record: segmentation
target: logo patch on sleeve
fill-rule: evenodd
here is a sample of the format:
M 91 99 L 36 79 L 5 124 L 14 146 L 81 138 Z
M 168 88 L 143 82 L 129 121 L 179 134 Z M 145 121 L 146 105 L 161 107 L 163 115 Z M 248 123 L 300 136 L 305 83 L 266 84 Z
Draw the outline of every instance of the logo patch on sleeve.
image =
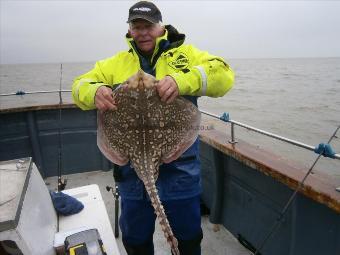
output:
M 170 64 L 168 65 L 175 69 L 181 69 L 179 70 L 187 68 L 189 64 L 189 60 L 187 56 L 185 55 L 187 54 L 181 53 L 180 53 L 176 59 L 172 61 L 171 61 L 167 64 Z

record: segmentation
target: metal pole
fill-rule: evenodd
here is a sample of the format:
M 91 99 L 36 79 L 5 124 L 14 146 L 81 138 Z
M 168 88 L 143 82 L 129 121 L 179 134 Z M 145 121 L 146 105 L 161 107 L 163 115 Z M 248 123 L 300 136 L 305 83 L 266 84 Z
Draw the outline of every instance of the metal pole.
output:
M 231 123 L 231 140 L 229 140 L 229 143 L 234 144 L 238 143 L 237 142 L 235 139 L 235 138 L 234 123 Z
M 29 91 L 27 92 L 23 91 L 19 91 L 10 93 L 0 94 L 0 96 L 11 96 L 15 95 L 20 96 L 31 94 L 49 93 L 53 93 L 68 92 L 73 92 L 70 90 L 51 90 L 49 91 Z
M 270 137 L 283 141 L 306 149 L 314 151 L 314 147 L 291 139 L 268 132 L 251 126 L 241 123 L 236 121 L 230 120 L 230 122 L 235 124 L 258 133 L 263 134 Z
M 215 118 L 220 119 L 220 116 L 207 112 L 203 110 L 200 110 L 200 112 L 207 115 Z

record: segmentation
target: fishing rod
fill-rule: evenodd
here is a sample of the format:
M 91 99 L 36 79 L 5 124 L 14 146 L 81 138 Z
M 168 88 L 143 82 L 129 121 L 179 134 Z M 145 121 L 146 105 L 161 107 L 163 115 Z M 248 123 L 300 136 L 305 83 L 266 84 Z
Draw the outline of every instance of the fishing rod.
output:
M 303 187 L 305 181 L 312 171 L 314 167 L 324 153 L 325 152 L 325 148 L 324 146 L 308 171 L 305 175 L 303 179 L 299 182 L 298 186 L 280 213 L 280 215 L 276 220 L 270 230 L 261 243 L 258 248 L 255 248 L 253 255 L 259 255 L 260 250 L 262 249 L 269 239 L 274 233 L 281 224 L 284 217 L 290 206 L 294 200 L 297 194 Z M 329 145 L 333 138 L 337 138 L 336 134 L 340 128 L 340 124 L 335 130 L 331 137 L 329 138 L 328 143 Z
M 62 93 L 61 95 L 62 89 L 61 91 L 62 83 L 62 76 L 63 72 L 62 65 L 61 63 L 60 70 L 60 75 L 59 94 L 59 114 L 58 133 L 58 140 L 59 144 L 58 149 L 58 192 L 64 190 L 67 183 L 67 181 L 65 178 L 64 182 L 61 177 L 62 173 L 62 137 L 61 133 L 62 121 Z
M 17 92 L 13 92 L 9 93 L 0 94 L 0 96 L 9 96 L 20 95 L 20 96 L 32 94 L 36 94 L 53 93 L 58 93 L 65 92 L 63 93 L 69 92 L 73 92 L 70 90 L 63 90 L 59 89 L 61 90 L 57 90 L 43 91 L 45 90 L 39 91 L 29 91 L 25 92 L 27 91 L 18 90 Z
M 120 196 L 118 186 L 116 182 L 115 183 L 115 188 L 114 188 L 110 186 L 106 186 L 106 190 L 109 192 L 111 191 L 114 198 L 115 205 L 114 222 L 114 234 L 115 238 L 118 238 L 119 236 L 119 198 Z M 114 165 L 114 167 L 119 167 L 115 165 Z

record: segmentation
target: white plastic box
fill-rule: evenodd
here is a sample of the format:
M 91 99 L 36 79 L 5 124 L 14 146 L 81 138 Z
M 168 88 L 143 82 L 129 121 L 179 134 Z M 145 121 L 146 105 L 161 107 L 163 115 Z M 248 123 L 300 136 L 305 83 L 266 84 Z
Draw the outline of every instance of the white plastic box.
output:
M 55 253 L 53 246 L 54 236 L 57 229 L 57 216 L 51 200 L 49 192 L 37 168 L 30 157 L 21 159 L 0 162 L 0 241 L 9 240 L 14 242 L 24 255 L 54 255 Z M 7 246 L 7 252 L 15 253 L 13 248 L 11 252 Z M 6 251 L 6 246 L 3 247 Z

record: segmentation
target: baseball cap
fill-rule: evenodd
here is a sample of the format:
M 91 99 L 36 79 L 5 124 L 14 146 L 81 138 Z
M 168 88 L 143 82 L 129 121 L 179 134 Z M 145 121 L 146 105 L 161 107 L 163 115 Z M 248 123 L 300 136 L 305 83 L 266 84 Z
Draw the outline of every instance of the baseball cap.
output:
M 129 11 L 129 15 L 127 23 L 129 23 L 134 20 L 137 19 L 143 19 L 148 21 L 154 23 L 162 22 L 162 16 L 160 11 L 157 7 L 156 5 L 151 2 L 147 1 L 140 1 L 130 7 Z

